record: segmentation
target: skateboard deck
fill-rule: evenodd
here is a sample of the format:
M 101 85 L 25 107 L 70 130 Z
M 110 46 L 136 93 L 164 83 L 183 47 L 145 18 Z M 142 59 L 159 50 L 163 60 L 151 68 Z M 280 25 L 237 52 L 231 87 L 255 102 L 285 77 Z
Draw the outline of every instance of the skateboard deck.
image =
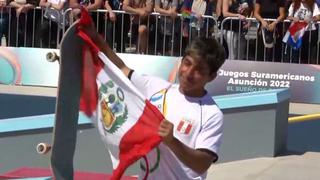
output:
M 81 87 L 81 77 L 82 55 L 81 51 L 83 42 L 77 35 L 77 22 L 75 22 L 65 33 L 62 39 L 60 49 L 60 64 L 57 97 L 55 115 L 55 121 L 53 133 L 51 160 L 51 167 L 55 178 L 60 180 L 64 179 L 68 180 L 73 179 L 73 159 L 75 150 L 77 135 L 77 130 L 79 111 L 79 103 Z

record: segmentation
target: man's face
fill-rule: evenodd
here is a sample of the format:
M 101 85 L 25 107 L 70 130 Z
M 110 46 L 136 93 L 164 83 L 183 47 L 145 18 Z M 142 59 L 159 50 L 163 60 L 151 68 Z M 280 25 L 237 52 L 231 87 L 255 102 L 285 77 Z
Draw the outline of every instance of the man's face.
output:
M 205 93 L 204 87 L 205 85 L 216 77 L 216 73 L 214 73 L 210 74 L 210 70 L 206 62 L 200 60 L 189 55 L 188 55 L 183 58 L 180 66 L 178 72 L 178 76 L 180 85 L 179 89 L 181 93 L 188 96 L 195 97 L 199 97 L 204 95 Z

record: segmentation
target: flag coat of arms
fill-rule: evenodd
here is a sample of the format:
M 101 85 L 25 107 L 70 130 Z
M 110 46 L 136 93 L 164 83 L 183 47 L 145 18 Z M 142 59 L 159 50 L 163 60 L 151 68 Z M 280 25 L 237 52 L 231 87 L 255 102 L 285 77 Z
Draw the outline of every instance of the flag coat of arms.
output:
M 158 134 L 158 129 L 161 122 L 164 118 L 160 111 L 154 106 L 139 92 L 125 75 L 105 56 L 85 33 L 80 30 L 78 34 L 86 43 L 83 50 L 83 76 L 82 89 L 80 103 L 80 109 L 88 115 L 96 124 L 99 130 L 101 136 L 110 154 L 114 170 L 112 175 L 112 179 L 120 179 L 126 168 L 145 155 L 161 142 L 161 138 Z M 83 10 L 79 25 L 91 22 L 91 19 L 86 11 Z
M 298 21 L 300 22 L 295 22 L 291 24 L 282 40 L 285 44 L 286 43 L 294 49 L 298 49 L 301 47 L 302 43 L 302 38 L 306 30 L 308 23 Z

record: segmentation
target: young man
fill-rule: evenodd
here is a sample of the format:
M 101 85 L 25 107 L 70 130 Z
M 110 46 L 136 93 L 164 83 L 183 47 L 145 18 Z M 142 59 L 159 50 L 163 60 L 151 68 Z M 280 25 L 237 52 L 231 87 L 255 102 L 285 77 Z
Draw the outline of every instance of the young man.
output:
M 217 106 L 214 101 L 204 88 L 207 83 L 215 79 L 218 70 L 225 61 L 225 53 L 223 48 L 215 39 L 196 38 L 187 48 L 181 62 L 178 72 L 179 84 L 172 84 L 162 79 L 145 75 L 140 75 L 127 67 L 124 63 L 110 48 L 94 30 L 86 30 L 93 40 L 100 48 L 123 72 L 132 82 L 148 99 L 161 110 L 166 119 L 161 122 L 158 133 L 163 139 L 162 143 L 147 155 L 149 163 L 149 174 L 148 179 L 205 179 L 207 170 L 213 162 L 217 161 L 218 157 L 217 153 L 221 142 L 223 119 L 223 114 Z M 146 165 L 142 163 L 140 163 L 141 170 L 139 174 L 140 179 L 144 178 Z

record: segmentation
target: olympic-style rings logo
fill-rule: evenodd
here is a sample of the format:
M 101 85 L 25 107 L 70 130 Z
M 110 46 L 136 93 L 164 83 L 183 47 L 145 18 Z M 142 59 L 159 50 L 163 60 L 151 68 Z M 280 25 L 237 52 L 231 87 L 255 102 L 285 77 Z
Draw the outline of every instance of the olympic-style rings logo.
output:
M 11 48 L 4 47 L 0 47 L 0 60 L 2 60 L 2 59 L 8 62 L 12 68 L 14 72 L 14 76 L 13 80 L 8 84 L 11 84 L 20 85 L 21 83 L 21 66 L 18 60 L 18 57 L 9 49 Z M 0 84 L 6 84 L 8 83 L 1 82 L 0 80 Z

